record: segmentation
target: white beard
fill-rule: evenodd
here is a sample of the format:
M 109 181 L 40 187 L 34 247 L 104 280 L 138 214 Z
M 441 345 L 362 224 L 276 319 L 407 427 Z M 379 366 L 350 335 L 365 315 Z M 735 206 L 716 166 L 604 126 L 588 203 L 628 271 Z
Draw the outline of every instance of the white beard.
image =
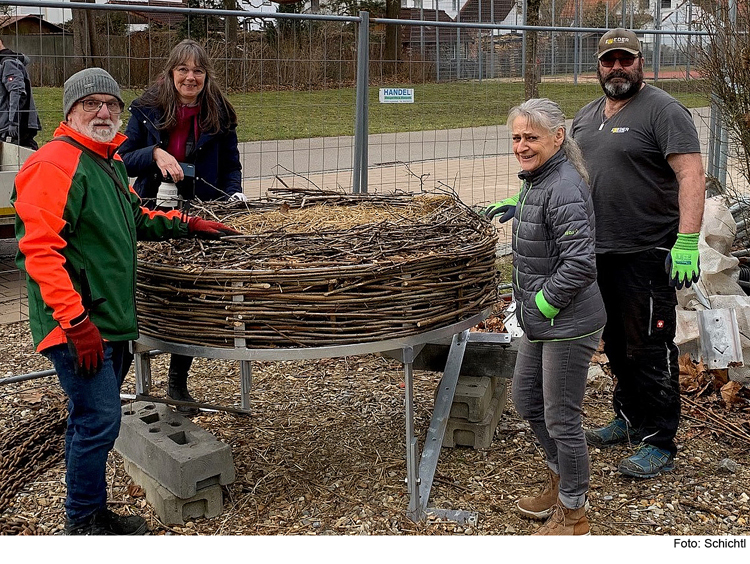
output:
M 107 143 L 113 140 L 122 125 L 122 120 L 118 118 L 119 119 L 115 122 L 110 119 L 105 120 L 99 119 L 92 120 L 88 125 L 86 134 L 97 142 Z M 103 125 L 109 126 L 106 129 L 102 129 L 94 126 L 101 126 Z

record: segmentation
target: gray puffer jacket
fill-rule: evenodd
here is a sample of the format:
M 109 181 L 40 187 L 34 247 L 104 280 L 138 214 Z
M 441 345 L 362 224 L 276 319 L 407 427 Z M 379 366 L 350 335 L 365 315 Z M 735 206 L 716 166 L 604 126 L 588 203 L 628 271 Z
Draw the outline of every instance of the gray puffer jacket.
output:
M 513 280 L 514 297 L 517 303 L 517 317 L 528 338 L 535 341 L 562 340 L 582 337 L 593 333 L 603 327 L 606 321 L 604 306 L 596 280 L 595 233 L 593 206 L 588 186 L 565 156 L 564 151 L 560 150 L 538 169 L 531 172 L 523 171 L 518 176 L 524 181 L 514 217 L 512 245 L 514 253 Z M 548 303 L 561 310 L 552 320 L 546 318 L 536 306 L 535 297 L 540 288 Z

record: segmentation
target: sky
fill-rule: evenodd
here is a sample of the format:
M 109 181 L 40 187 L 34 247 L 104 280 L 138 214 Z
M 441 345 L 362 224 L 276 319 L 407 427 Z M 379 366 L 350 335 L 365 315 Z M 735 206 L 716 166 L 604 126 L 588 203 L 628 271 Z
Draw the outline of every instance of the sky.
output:
M 66 9 L 57 8 L 33 7 L 21 6 L 17 8 L 17 15 L 34 14 L 41 14 L 43 19 L 55 24 L 59 24 L 72 18 L 71 11 Z M 252 11 L 268 12 L 272 13 L 276 11 L 276 5 L 268 0 L 239 0 L 242 9 Z M 104 4 L 107 0 L 96 0 L 96 4 Z

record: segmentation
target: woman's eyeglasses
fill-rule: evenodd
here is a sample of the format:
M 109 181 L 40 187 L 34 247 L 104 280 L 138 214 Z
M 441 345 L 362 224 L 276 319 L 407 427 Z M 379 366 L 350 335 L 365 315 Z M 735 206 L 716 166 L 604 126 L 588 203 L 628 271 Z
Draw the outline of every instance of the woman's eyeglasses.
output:
M 187 76 L 191 71 L 195 77 L 203 77 L 205 74 L 205 70 L 200 68 L 191 69 L 185 66 L 179 66 L 174 69 L 175 73 L 182 76 Z
M 125 106 L 120 102 L 115 100 L 115 101 L 106 102 L 92 99 L 87 99 L 80 101 L 80 103 L 84 111 L 94 113 L 98 113 L 105 103 L 110 114 L 115 115 L 121 114 Z
M 599 59 L 599 61 L 603 67 L 608 68 L 614 67 L 616 61 L 620 62 L 621 67 L 625 68 L 633 65 L 635 61 L 638 57 L 631 55 L 623 55 L 619 56 L 609 55 L 605 55 Z

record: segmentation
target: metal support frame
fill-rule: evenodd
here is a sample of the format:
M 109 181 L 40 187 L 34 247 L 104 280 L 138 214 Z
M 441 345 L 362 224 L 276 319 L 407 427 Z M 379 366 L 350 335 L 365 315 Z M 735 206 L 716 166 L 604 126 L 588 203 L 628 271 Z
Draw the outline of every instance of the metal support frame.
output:
M 406 483 L 410 498 L 407 516 L 414 521 L 421 521 L 429 514 L 464 523 L 476 523 L 476 513 L 427 507 L 434 476 L 467 343 L 470 339 L 469 329 L 492 313 L 490 307 L 479 314 L 445 327 L 405 338 L 338 346 L 285 349 L 216 348 L 173 343 L 145 336 L 134 342 L 136 399 L 163 401 L 148 395 L 151 384 L 150 351 L 157 350 L 170 353 L 241 361 L 241 375 L 242 405 L 240 409 L 202 404 L 183 404 L 238 413 L 250 413 L 250 390 L 252 382 L 251 361 L 256 360 L 270 360 L 274 361 L 331 358 L 383 352 L 403 362 L 405 385 Z M 426 343 L 445 341 L 452 336 L 452 343 L 436 400 L 422 455 L 420 461 L 418 441 L 414 429 L 414 387 L 413 362 Z
M 416 521 L 421 520 L 425 511 L 434 514 L 442 518 L 446 518 L 463 523 L 469 521 L 476 524 L 476 514 L 471 515 L 467 512 L 427 508 L 428 501 L 449 416 L 468 339 L 469 331 L 465 329 L 462 333 L 454 335 L 449 352 L 443 376 L 441 380 L 424 446 L 419 468 L 420 483 L 418 484 L 419 494 L 419 505 L 417 513 L 408 516 Z

